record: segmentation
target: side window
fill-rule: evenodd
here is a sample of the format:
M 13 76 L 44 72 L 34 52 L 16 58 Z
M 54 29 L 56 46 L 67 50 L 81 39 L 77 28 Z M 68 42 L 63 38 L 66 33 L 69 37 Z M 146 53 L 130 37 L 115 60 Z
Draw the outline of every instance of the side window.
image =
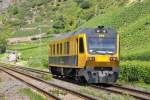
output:
M 80 53 L 84 53 L 84 43 L 83 38 L 79 38 L 79 51 Z
M 57 54 L 59 54 L 59 44 L 57 44 Z
M 62 54 L 62 42 L 60 45 L 60 54 Z
M 63 45 L 64 49 L 64 54 L 66 54 L 66 42 L 64 42 L 64 47 Z
M 67 54 L 69 54 L 70 46 L 69 42 L 66 43 L 67 49 Z
M 53 46 L 51 45 L 51 53 L 50 51 L 51 55 L 53 55 L 53 51 L 52 50 L 53 50 Z
M 55 43 L 53 46 L 53 55 L 55 55 Z

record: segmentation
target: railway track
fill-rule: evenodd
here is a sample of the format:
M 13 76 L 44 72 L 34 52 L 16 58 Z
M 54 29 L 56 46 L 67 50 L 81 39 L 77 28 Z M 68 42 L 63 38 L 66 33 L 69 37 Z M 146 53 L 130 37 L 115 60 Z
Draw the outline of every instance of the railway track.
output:
M 10 75 L 11 76 L 12 76 L 17 79 L 20 80 L 20 81 L 25 83 L 31 87 L 35 89 L 39 92 L 43 94 L 48 98 L 54 100 L 62 100 L 58 97 L 57 97 L 54 95 L 41 88 L 36 86 L 37 85 L 30 83 L 32 82 L 28 82 L 29 80 L 28 78 L 28 81 L 24 79 L 21 77 L 19 77 L 21 76 L 17 74 L 13 71 L 9 70 L 6 68 L 0 68 L 0 70 Z
M 106 86 L 94 85 L 90 85 L 90 87 L 97 89 L 103 90 L 115 93 L 119 94 L 123 94 L 126 95 L 127 94 L 137 99 L 144 100 L 150 100 L 150 92 L 143 91 L 131 88 L 118 85 L 114 84 L 115 85 L 111 84 L 107 84 L 105 84 L 109 86 Z
M 1 70 L 18 79 L 21 81 L 22 81 L 34 88 L 42 93 L 47 96 L 49 97 L 47 98 L 52 98 L 49 100 L 53 99 L 58 100 L 69 98 L 66 96 L 67 97 L 59 96 L 57 94 L 57 96 L 53 94 L 48 91 L 41 88 L 40 89 L 40 85 L 39 87 L 35 84 L 33 83 L 39 83 L 41 85 L 43 84 L 44 85 L 59 89 L 66 92 L 67 94 L 68 95 L 72 98 L 80 100 L 97 100 L 97 98 L 93 97 L 83 94 L 82 94 L 79 92 L 63 87 L 59 85 L 54 84 L 43 80 L 39 78 L 31 76 L 31 75 L 23 73 L 23 72 L 18 71 L 13 68 L 12 70 L 12 68 L 4 67 L 0 67 L 0 71 Z M 32 83 L 31 79 L 32 80 L 34 80 L 34 82 Z
M 145 100 L 150 100 L 150 93 L 148 92 L 143 91 L 131 88 L 118 85 L 114 84 L 104 84 L 109 86 L 105 87 L 101 85 L 102 86 L 98 85 L 90 85 L 90 87 L 97 89 L 103 90 L 115 93 L 120 94 L 125 94 L 123 95 L 127 94 L 135 98 Z M 37 72 L 37 70 L 34 71 L 34 69 L 31 69 L 31 71 Z M 42 71 L 42 74 L 44 72 L 45 73 L 49 73 L 45 71 Z M 20 68 L 26 70 L 28 69 L 25 68 Z M 39 72 L 40 74 L 40 70 L 38 70 Z M 72 82 L 75 83 L 76 85 L 76 82 Z M 29 70 L 30 72 L 30 69 Z
M 121 86 L 122 85 L 110 84 L 105 84 L 109 86 L 95 85 L 89 85 L 89 87 L 91 87 L 95 89 L 104 90 L 106 91 L 115 93 L 120 94 L 127 94 L 137 99 L 146 100 L 150 100 L 150 92 L 143 91 L 127 87 Z M 46 71 L 43 71 L 35 69 L 22 67 L 17 66 L 13 67 L 16 68 L 24 70 L 33 72 L 37 73 L 41 74 L 39 73 L 43 74 L 47 74 L 50 72 Z M 76 84 L 76 82 L 73 82 L 74 83 Z M 70 81 L 71 82 L 72 84 L 72 81 Z M 69 82 L 68 80 L 67 82 Z

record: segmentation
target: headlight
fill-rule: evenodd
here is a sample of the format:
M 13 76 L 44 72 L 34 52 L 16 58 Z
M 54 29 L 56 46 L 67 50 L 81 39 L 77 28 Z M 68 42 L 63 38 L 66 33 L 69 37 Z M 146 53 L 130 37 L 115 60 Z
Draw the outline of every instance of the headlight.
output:
M 117 61 L 117 57 L 110 57 L 110 61 Z

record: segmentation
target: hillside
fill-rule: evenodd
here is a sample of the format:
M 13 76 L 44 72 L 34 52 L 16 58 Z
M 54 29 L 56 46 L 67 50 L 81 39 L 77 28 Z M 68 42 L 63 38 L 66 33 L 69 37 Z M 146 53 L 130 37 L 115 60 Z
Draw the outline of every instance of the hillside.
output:
M 121 6 L 125 4 L 127 0 L 120 0 L 116 1 L 108 0 L 107 1 L 101 0 L 100 1 L 94 0 L 19 0 L 19 1 L 12 5 L 8 7 L 8 10 L 2 16 L 2 21 L 5 26 L 9 27 L 14 30 L 12 32 L 12 37 L 25 36 L 34 35 L 42 32 L 47 33 L 59 33 L 71 31 L 75 29 L 91 19 L 96 16 L 99 15 L 107 13 L 107 9 L 113 9 Z

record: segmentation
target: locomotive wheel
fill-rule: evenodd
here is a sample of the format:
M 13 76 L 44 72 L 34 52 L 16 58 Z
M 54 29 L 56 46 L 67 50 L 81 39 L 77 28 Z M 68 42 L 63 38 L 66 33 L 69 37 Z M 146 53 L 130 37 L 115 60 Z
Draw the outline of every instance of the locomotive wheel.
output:
M 76 78 L 77 82 L 81 83 L 82 84 L 87 83 L 86 79 L 84 78 L 86 77 L 81 76 L 77 76 Z

